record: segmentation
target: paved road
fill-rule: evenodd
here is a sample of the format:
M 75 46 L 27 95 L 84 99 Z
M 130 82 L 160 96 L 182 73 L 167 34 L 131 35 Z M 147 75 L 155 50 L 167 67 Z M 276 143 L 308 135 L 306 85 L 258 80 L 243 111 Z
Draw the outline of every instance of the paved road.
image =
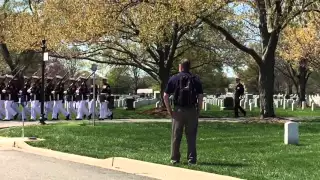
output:
M 9 150 L 0 150 L 0 168 L 1 180 L 89 180 L 87 179 L 96 180 L 151 180 L 151 178 L 148 178 L 106 169 L 65 161 L 52 158 L 44 157 L 27 153 L 17 151 Z

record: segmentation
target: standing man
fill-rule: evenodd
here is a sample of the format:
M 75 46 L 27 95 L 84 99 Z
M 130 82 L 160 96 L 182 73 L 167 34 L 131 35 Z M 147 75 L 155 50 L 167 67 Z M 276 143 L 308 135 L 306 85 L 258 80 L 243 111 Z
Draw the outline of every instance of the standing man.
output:
M 242 84 L 240 82 L 240 78 L 236 78 L 236 84 L 237 84 L 235 89 L 234 96 L 234 112 L 235 118 L 238 118 L 239 116 L 238 110 L 239 110 L 244 114 L 242 115 L 246 116 L 246 112 L 240 105 L 240 100 L 242 95 L 243 97 L 244 92 L 244 88 Z
M 181 155 L 180 152 L 180 146 L 183 133 L 183 129 L 185 128 L 188 147 L 187 158 L 189 164 L 196 164 L 197 160 L 196 144 L 196 140 L 198 125 L 198 120 L 200 111 L 202 107 L 203 96 L 203 92 L 202 85 L 198 77 L 190 73 L 190 68 L 191 64 L 189 60 L 185 59 L 180 63 L 180 73 L 170 78 L 164 93 L 164 101 L 168 112 L 172 119 L 172 128 L 171 151 L 171 163 L 176 164 L 180 162 Z M 169 101 L 169 97 L 172 93 L 174 96 L 173 105 L 174 103 L 174 111 L 171 107 Z

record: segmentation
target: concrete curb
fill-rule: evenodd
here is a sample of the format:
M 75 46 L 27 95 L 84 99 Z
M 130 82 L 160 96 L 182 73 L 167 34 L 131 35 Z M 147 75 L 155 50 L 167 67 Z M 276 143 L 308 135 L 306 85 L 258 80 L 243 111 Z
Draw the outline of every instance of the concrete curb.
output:
M 163 165 L 125 158 L 117 157 L 110 158 L 104 159 L 99 159 L 82 156 L 55 151 L 52 150 L 33 147 L 25 143 L 26 138 L 22 139 L 14 138 L 16 139 L 6 138 L 8 139 L 3 138 L 1 142 L 0 138 L 0 148 L 5 149 L 9 149 L 38 155 L 68 161 L 99 167 L 109 169 L 115 170 L 127 173 L 139 175 L 157 179 L 172 180 L 182 179 L 187 180 L 201 179 L 202 180 L 238 180 L 238 178 L 210 173 L 192 170 L 176 167 Z

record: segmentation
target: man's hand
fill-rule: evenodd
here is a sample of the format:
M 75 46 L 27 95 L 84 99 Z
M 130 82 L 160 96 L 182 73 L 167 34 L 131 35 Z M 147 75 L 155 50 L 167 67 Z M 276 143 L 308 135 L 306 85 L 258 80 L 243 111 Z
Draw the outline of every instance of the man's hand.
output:
M 173 118 L 173 112 L 171 108 L 168 109 L 167 107 L 167 111 L 171 118 Z
M 173 118 L 173 114 L 169 101 L 169 94 L 165 93 L 164 94 L 163 98 L 164 100 L 164 101 L 167 111 L 171 118 Z

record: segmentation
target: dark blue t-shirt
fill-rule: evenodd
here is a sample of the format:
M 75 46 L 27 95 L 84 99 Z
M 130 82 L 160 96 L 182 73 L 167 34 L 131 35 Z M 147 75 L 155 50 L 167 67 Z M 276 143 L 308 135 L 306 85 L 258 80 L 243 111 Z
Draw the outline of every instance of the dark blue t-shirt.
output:
M 180 77 L 184 75 L 189 75 L 187 74 L 191 75 L 191 73 L 185 72 L 181 72 L 171 77 L 169 80 L 165 90 L 165 93 L 169 94 L 173 94 L 175 90 L 179 85 L 178 83 L 180 79 Z M 199 77 L 198 79 L 197 75 L 194 81 L 194 85 L 196 92 L 196 94 L 203 94 L 202 82 L 201 84 Z

